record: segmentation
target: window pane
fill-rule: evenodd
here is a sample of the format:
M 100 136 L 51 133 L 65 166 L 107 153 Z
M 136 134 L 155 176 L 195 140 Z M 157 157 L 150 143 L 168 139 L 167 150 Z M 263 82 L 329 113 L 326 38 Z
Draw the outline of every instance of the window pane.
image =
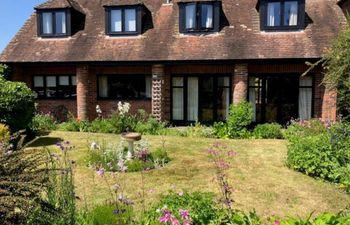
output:
M 183 77 L 173 77 L 172 80 L 172 85 L 175 86 L 180 87 L 178 86 L 182 87 L 183 85 Z
M 131 32 L 136 31 L 136 10 L 134 9 L 126 9 L 125 12 L 125 31 L 127 32 Z
M 49 87 L 56 87 L 56 77 L 54 76 L 47 76 L 46 79 L 46 86 Z
M 296 26 L 298 23 L 298 2 L 296 1 L 286 1 L 284 7 L 284 25 L 287 26 Z
M 152 77 L 150 76 L 146 76 L 146 96 L 147 98 L 151 98 L 152 96 Z
M 184 118 L 184 103 L 183 88 L 173 88 L 173 105 L 172 114 L 173 120 L 183 120 Z
M 190 121 L 198 121 L 198 77 L 189 77 L 188 80 L 188 84 L 187 109 L 187 120 Z
M 312 115 L 312 88 L 299 88 L 299 118 L 303 120 L 307 120 L 311 119 Z
M 57 92 L 56 91 L 56 77 L 54 76 L 47 76 L 46 79 L 46 97 L 50 98 L 55 97 L 56 97 Z
M 229 112 L 230 96 L 230 92 L 229 88 L 225 87 L 219 87 L 217 91 L 218 95 L 217 104 L 217 112 L 218 120 L 223 121 L 228 117 Z
M 302 76 L 304 77 L 300 77 L 299 84 L 300 87 L 306 86 L 307 87 L 311 87 L 312 85 L 312 77 L 308 76 Z
M 72 76 L 71 79 L 71 84 L 74 86 L 76 86 L 76 76 Z
M 121 32 L 122 30 L 122 11 L 120 10 L 111 10 L 111 31 L 114 32 Z
M 206 4 L 202 4 L 201 7 L 201 27 L 204 28 L 212 28 L 213 26 L 213 5 Z
M 70 85 L 69 84 L 69 76 L 59 76 L 59 85 L 66 86 Z
M 42 13 L 42 27 L 43 25 L 42 30 L 43 34 L 51 34 L 53 33 L 52 24 L 53 24 L 52 21 L 53 20 L 52 13 Z
M 34 76 L 34 87 L 44 87 L 44 80 L 43 76 Z
M 55 18 L 56 22 L 55 20 L 56 32 L 58 34 L 65 34 L 66 32 L 66 13 L 64 12 L 56 12 L 55 14 Z
M 281 3 L 279 2 L 269 2 L 267 8 L 267 26 L 280 26 L 281 7 Z
M 186 10 L 186 17 L 185 15 L 186 21 L 186 29 L 195 29 L 196 25 L 196 5 L 194 4 L 187 4 L 185 8 Z
M 99 84 L 98 87 L 99 85 L 98 94 L 99 92 L 99 97 L 108 97 L 108 80 L 107 76 L 99 76 L 99 81 L 98 79 Z
M 218 77 L 218 86 L 221 87 L 229 87 L 230 83 L 229 85 L 230 81 L 229 83 L 229 77 Z
M 108 80 L 109 96 L 109 97 L 117 99 L 140 99 L 145 98 L 146 94 L 145 95 L 146 91 L 145 76 L 139 75 L 118 75 L 114 76 L 109 76 Z

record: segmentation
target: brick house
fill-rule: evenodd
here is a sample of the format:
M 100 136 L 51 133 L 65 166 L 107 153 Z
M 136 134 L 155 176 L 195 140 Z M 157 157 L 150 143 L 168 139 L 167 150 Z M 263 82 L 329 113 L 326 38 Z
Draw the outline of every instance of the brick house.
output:
M 307 68 L 305 61 L 313 62 L 319 59 L 347 21 L 341 7 L 347 1 L 326 0 L 151 0 L 51 0 L 36 7 L 35 11 L 0 56 L 0 62 L 8 64 L 13 68 L 12 80 L 26 82 L 37 94 L 39 109 L 44 112 L 65 108 L 81 119 L 92 119 L 96 117 L 95 106 L 99 104 L 103 112 L 107 113 L 116 108 L 118 101 L 126 101 L 131 103 L 133 113 L 142 108 L 159 119 L 170 121 L 176 124 L 183 124 L 195 121 L 209 122 L 226 119 L 229 104 L 246 100 L 253 103 L 255 115 L 254 120 L 258 123 L 275 121 L 284 123 L 292 118 L 310 119 L 312 117 L 334 120 L 336 115 L 337 92 L 327 90 L 321 83 L 323 75 L 322 69 L 317 68 L 306 77 L 299 77 Z

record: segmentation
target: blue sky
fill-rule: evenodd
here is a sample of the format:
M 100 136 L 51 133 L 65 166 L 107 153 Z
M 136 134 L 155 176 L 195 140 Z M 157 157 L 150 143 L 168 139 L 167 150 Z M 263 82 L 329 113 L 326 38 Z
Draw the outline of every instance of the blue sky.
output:
M 0 52 L 2 52 L 5 47 L 29 17 L 34 10 L 33 8 L 39 4 L 46 1 L 46 0 L 1 0 L 0 15 Z

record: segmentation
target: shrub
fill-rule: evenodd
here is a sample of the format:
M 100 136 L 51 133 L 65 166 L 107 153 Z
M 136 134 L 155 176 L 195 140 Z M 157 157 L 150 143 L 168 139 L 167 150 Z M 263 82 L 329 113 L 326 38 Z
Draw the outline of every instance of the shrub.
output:
M 35 132 L 42 131 L 51 131 L 56 129 L 57 128 L 57 124 L 54 118 L 49 114 L 35 114 L 30 125 L 30 129 Z
M 0 224 L 6 225 L 23 224 L 30 224 L 31 218 L 33 218 L 33 214 L 39 213 L 47 218 L 51 217 L 60 216 L 60 212 L 56 211 L 54 205 L 44 197 L 47 192 L 47 188 L 50 184 L 49 173 L 49 169 L 47 166 L 47 159 L 43 153 L 35 150 L 27 151 L 21 150 L 11 151 L 0 149 L 0 190 L 1 194 L 0 203 Z M 37 225 L 41 223 L 33 223 Z
M 160 224 L 159 219 L 162 215 L 161 209 L 163 209 L 166 205 L 166 209 L 175 214 L 181 209 L 185 209 L 189 211 L 190 216 L 192 220 L 192 224 L 201 224 L 206 225 L 211 223 L 209 222 L 215 219 L 217 213 L 217 209 L 215 205 L 214 199 L 214 195 L 211 193 L 196 192 L 192 193 L 176 193 L 172 192 L 162 196 L 160 202 L 152 207 L 146 213 L 143 219 L 142 224 Z
M 114 204 L 110 203 L 105 203 L 107 204 L 99 205 L 95 206 L 92 210 L 83 210 L 77 214 L 76 223 L 76 225 L 110 225 L 114 224 L 125 225 L 133 224 L 133 221 L 129 219 L 133 217 L 133 212 L 132 207 L 124 207 L 123 210 L 118 210 L 116 206 Z
M 163 122 L 159 122 L 156 118 L 150 116 L 145 120 L 139 120 L 136 125 L 135 131 L 140 133 L 142 134 L 146 134 L 155 135 L 160 134 L 165 127 L 166 125 L 167 124 Z
M 134 147 L 134 155 L 128 155 L 128 149 L 126 146 L 124 140 L 117 145 L 102 143 L 101 145 L 95 142 L 92 143 L 89 152 L 88 156 L 87 161 L 90 166 L 99 167 L 106 169 L 108 171 L 135 172 L 157 168 L 163 166 L 170 161 L 170 159 L 164 147 L 156 150 L 155 152 L 149 152 L 149 145 L 147 141 L 143 140 L 136 143 Z
M 350 179 L 350 125 L 341 121 L 339 123 L 323 125 L 323 129 L 317 122 L 315 126 L 310 123 L 304 124 L 294 124 L 286 131 L 289 142 L 288 146 L 287 165 L 296 170 L 312 176 L 319 177 L 325 180 L 337 183 L 341 183 L 346 189 L 349 189 Z
M 230 105 L 229 114 L 226 123 L 220 122 L 215 124 L 214 127 L 214 132 L 217 137 L 222 138 L 246 138 L 250 137 L 250 134 L 247 128 L 251 123 L 253 118 L 253 108 L 250 102 L 241 102 L 237 104 Z
M 1 124 L 0 122 L 0 144 L 1 142 L 5 142 L 9 141 L 10 137 L 10 132 L 8 126 L 4 125 L 6 124 Z
M 287 225 L 337 225 L 346 225 L 350 224 L 350 215 L 336 214 L 329 213 L 325 213 L 320 215 L 315 218 L 311 218 L 311 216 L 307 219 L 294 218 L 290 218 L 285 220 L 279 221 L 281 220 L 275 220 L 274 224 Z
M 281 139 L 283 138 L 282 129 L 281 125 L 280 125 L 276 123 L 272 123 L 270 124 L 260 124 L 256 126 L 253 132 L 253 136 L 256 138 L 269 139 Z
M 0 77 L 0 122 L 8 125 L 13 132 L 18 130 L 27 128 L 32 119 L 34 115 L 35 109 L 35 99 L 34 94 L 24 83 L 7 81 Z

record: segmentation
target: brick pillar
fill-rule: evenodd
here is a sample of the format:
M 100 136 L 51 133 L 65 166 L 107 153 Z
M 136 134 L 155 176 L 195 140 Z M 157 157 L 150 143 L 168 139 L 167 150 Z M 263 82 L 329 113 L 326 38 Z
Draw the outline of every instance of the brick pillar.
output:
M 242 101 L 246 101 L 247 100 L 248 84 L 248 65 L 246 64 L 236 64 L 234 69 L 233 86 L 233 103 L 236 104 Z
M 88 91 L 89 83 L 88 79 L 89 69 L 88 65 L 77 65 L 76 68 L 77 89 L 77 113 L 78 119 L 83 120 L 88 120 Z
M 314 117 L 319 118 L 325 121 L 328 120 L 335 121 L 336 119 L 337 113 L 336 108 L 337 110 L 337 91 L 335 90 L 330 90 L 323 85 L 322 82 L 323 78 L 323 74 L 320 72 L 315 74 L 315 79 L 314 108 Z
M 165 73 L 165 69 L 163 65 L 153 65 L 152 68 L 152 116 L 154 116 L 157 120 L 162 121 L 169 120 L 170 100 L 170 91 L 168 87 L 169 79 L 167 79 L 168 77 Z

